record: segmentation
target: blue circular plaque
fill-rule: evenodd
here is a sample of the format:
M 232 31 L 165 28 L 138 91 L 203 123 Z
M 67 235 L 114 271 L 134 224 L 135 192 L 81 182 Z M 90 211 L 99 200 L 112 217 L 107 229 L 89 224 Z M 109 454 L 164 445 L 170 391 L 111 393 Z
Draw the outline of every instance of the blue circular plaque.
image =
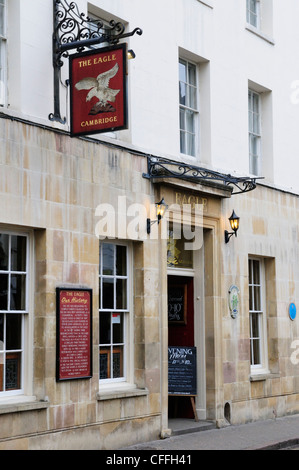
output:
M 289 315 L 291 320 L 294 321 L 296 317 L 296 307 L 294 303 L 291 303 L 289 307 Z

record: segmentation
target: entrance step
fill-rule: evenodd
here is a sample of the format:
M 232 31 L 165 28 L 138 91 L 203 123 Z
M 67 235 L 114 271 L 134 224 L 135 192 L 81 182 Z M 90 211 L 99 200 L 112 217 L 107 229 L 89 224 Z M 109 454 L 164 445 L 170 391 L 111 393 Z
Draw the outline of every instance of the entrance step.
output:
M 168 423 L 168 427 L 172 430 L 172 436 L 185 434 L 197 432 L 204 431 L 212 429 L 216 429 L 216 425 L 215 422 L 208 421 L 202 420 L 197 422 L 192 419 L 182 419 L 179 418 L 175 419 L 169 419 Z

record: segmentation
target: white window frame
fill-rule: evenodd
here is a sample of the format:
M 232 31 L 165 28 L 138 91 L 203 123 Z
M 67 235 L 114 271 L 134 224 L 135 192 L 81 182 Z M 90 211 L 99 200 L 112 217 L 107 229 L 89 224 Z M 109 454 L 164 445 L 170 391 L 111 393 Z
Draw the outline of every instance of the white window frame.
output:
M 6 106 L 7 102 L 6 90 L 7 88 L 7 30 L 7 0 L 0 0 L 0 7 L 4 6 L 3 7 L 3 35 L 0 29 L 0 106 Z
M 184 62 L 186 67 L 187 73 L 187 80 L 183 82 L 181 79 L 179 72 L 179 108 L 180 130 L 180 153 L 185 156 L 188 156 L 196 158 L 198 153 L 199 131 L 199 114 L 200 116 L 199 107 L 199 88 L 198 65 L 192 61 L 189 60 L 183 57 L 179 57 L 179 67 Z M 184 104 L 181 103 L 181 92 L 180 88 L 182 83 L 186 86 L 186 103 Z M 190 82 L 189 71 L 189 65 L 193 67 L 195 71 L 195 85 Z M 185 141 L 186 136 L 193 136 L 193 151 L 188 152 L 188 145 L 186 139 Z M 188 130 L 187 119 L 187 113 L 192 114 L 193 129 L 192 131 Z M 190 104 L 189 95 L 188 91 L 193 89 L 196 102 L 194 107 Z M 184 148 L 182 145 L 182 136 L 184 136 L 185 143 Z M 182 126 L 182 112 L 183 114 L 184 126 Z
M 248 272 L 249 290 L 249 315 L 250 337 L 250 357 L 251 373 L 252 375 L 265 374 L 269 373 L 268 362 L 268 350 L 267 327 L 266 301 L 265 270 L 265 264 L 264 260 L 260 258 L 250 257 L 249 260 Z M 257 263 L 259 279 L 254 279 L 254 274 L 253 263 Z M 256 357 L 254 351 L 254 342 L 257 343 L 259 361 L 253 359 Z M 257 335 L 253 337 L 253 322 L 255 321 Z
M 250 174 L 257 176 L 261 176 L 262 162 L 262 147 L 261 112 L 262 107 L 261 96 L 260 94 L 250 89 L 248 91 L 248 121 L 249 143 L 249 170 Z M 254 99 L 258 100 L 257 101 L 257 110 L 254 109 Z M 254 145 L 256 150 L 254 153 Z
M 99 329 L 100 327 L 100 317 L 101 313 L 119 313 L 123 314 L 123 376 L 119 378 L 114 378 L 100 379 L 100 369 L 99 372 L 99 384 L 100 390 L 106 389 L 104 386 L 113 387 L 120 385 L 133 384 L 133 367 L 132 363 L 133 357 L 133 343 L 131 340 L 133 333 L 133 300 L 132 302 L 133 295 L 132 291 L 133 259 L 132 248 L 131 244 L 120 241 L 109 240 L 100 242 L 99 284 L 100 288 L 99 303 Z M 122 246 L 126 247 L 127 261 L 127 272 L 126 276 L 104 275 L 102 271 L 102 247 L 106 244 L 117 246 Z M 126 308 L 120 309 L 103 308 L 102 303 L 102 282 L 103 278 L 109 278 L 114 280 L 119 279 L 127 279 L 127 290 L 126 288 L 127 303 Z M 100 336 L 99 338 L 99 359 L 100 357 L 100 347 L 105 347 L 105 345 L 100 343 Z M 112 341 L 110 344 L 111 348 L 114 347 Z
M 261 4 L 260 0 L 246 0 L 246 17 L 247 23 L 251 25 L 253 27 L 259 30 L 261 29 Z M 254 9 L 251 8 L 252 4 L 253 1 L 253 3 Z
M 23 395 L 27 392 L 28 396 L 31 392 L 30 379 L 32 375 L 31 369 L 32 357 L 30 361 L 30 338 L 32 334 L 30 326 L 30 306 L 32 301 L 30 293 L 31 293 L 30 286 L 31 278 L 30 274 L 32 269 L 31 258 L 32 245 L 31 241 L 31 237 L 29 233 L 16 231 L 10 231 L 0 228 L 0 233 L 5 234 L 9 236 L 9 262 L 7 270 L 1 270 L 0 274 L 4 274 L 8 276 L 8 283 L 10 287 L 10 278 L 12 274 L 21 274 L 26 276 L 25 281 L 25 293 L 26 297 L 25 302 L 25 308 L 22 310 L 11 310 L 9 302 L 10 298 L 10 288 L 8 292 L 8 310 L 1 310 L 0 315 L 3 315 L 4 325 L 8 315 L 14 315 L 18 314 L 22 315 L 21 324 L 21 348 L 17 350 L 9 350 L 9 353 L 21 353 L 20 380 L 20 388 L 16 390 L 6 390 L 0 391 L 0 404 L 2 398 Z M 17 271 L 13 271 L 10 269 L 11 249 L 11 236 L 22 236 L 26 238 L 26 270 L 21 272 Z M 3 347 L 1 354 L 3 353 L 3 381 L 5 374 L 5 357 L 8 352 Z

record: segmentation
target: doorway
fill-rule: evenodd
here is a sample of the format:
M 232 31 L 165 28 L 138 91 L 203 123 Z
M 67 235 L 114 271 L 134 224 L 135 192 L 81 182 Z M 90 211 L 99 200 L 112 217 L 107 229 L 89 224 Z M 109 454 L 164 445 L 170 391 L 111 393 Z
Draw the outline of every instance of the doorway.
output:
M 175 347 L 194 348 L 194 278 L 181 276 L 168 275 L 168 346 Z M 194 418 L 194 410 L 193 412 L 191 401 L 189 396 L 169 396 L 168 408 L 169 412 L 169 418 Z

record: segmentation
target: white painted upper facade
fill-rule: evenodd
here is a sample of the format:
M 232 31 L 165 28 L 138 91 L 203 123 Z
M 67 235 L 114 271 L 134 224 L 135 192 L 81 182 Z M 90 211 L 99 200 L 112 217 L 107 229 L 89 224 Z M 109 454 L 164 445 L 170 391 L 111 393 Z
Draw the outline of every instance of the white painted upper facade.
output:
M 249 157 L 248 89 L 260 96 L 260 163 L 259 176 L 265 177 L 265 182 L 276 187 L 299 193 L 298 171 L 299 167 L 299 0 L 258 0 L 260 22 L 256 27 L 247 23 L 246 0 L 92 0 L 76 0 L 79 10 L 107 20 L 116 19 L 124 23 L 129 31 L 139 26 L 143 31 L 142 36 L 135 35 L 127 40 L 137 57 L 129 62 L 129 129 L 112 134 L 92 136 L 101 140 L 110 140 L 150 154 L 179 160 L 220 171 L 245 176 L 250 174 Z M 61 90 L 61 115 L 67 117 L 67 124 L 63 126 L 49 120 L 48 115 L 54 111 L 53 96 L 52 39 L 53 26 L 52 0 L 6 0 L 7 26 L 2 38 L 7 54 L 2 60 L 6 69 L 1 79 L 5 84 L 6 94 L 0 112 L 69 131 L 69 90 L 65 83 L 69 76 L 68 59 L 64 59 Z M 179 88 L 179 58 L 195 65 L 197 77 L 196 87 L 198 111 L 196 122 L 196 156 L 182 154 L 180 149 Z

